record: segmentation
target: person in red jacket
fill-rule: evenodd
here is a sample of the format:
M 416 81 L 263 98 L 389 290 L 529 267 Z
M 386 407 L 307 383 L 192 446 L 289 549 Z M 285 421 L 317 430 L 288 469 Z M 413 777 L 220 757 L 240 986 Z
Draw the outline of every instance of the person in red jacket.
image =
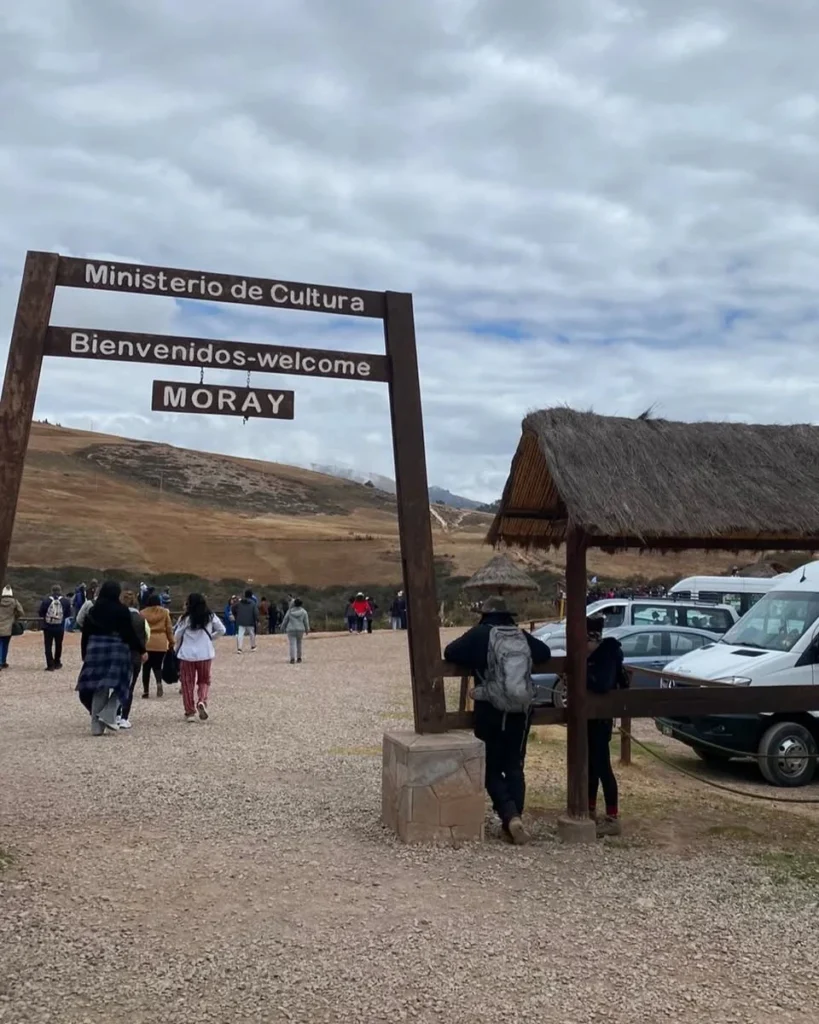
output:
M 359 592 L 354 599 L 352 607 L 356 617 L 357 632 L 360 634 L 364 632 L 367 614 L 371 612 L 371 607 L 363 592 Z

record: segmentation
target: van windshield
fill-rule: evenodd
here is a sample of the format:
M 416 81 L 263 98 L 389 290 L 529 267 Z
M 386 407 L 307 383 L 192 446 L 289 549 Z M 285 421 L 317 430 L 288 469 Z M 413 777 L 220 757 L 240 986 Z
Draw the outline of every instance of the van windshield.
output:
M 745 616 L 722 637 L 723 643 L 739 646 L 752 647 L 775 651 L 788 651 L 795 645 L 819 617 L 819 593 L 773 591 L 761 598 Z

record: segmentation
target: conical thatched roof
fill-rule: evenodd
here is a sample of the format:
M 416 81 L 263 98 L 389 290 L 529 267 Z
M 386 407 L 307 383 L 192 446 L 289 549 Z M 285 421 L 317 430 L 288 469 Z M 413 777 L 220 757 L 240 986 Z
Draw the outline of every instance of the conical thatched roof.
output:
M 739 577 L 762 578 L 773 578 L 784 573 L 788 573 L 788 569 L 780 563 L 764 559 L 761 559 L 739 568 L 736 574 Z
M 647 418 L 629 419 L 556 408 L 534 413 L 524 418 L 521 437 L 488 542 L 544 548 L 564 543 L 570 522 L 584 532 L 590 545 L 612 550 L 627 548 L 670 550 L 693 548 L 732 550 L 819 550 L 819 427 L 808 425 L 783 426 L 730 423 L 679 423 Z
M 511 591 L 539 590 L 537 583 L 522 570 L 506 554 L 498 554 L 479 570 L 464 584 L 463 589 L 468 590 L 488 590 L 500 594 Z

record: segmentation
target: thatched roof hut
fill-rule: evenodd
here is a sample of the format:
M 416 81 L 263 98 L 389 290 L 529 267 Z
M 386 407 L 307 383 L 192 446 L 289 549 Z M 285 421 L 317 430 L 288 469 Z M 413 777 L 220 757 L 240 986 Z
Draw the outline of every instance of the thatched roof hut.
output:
M 482 590 L 501 595 L 506 593 L 526 590 L 535 591 L 539 589 L 537 583 L 520 568 L 506 554 L 499 554 L 494 557 L 484 566 L 475 573 L 463 586 L 463 590 Z
M 809 425 L 769 426 L 734 423 L 680 423 L 648 418 L 629 419 L 556 408 L 533 413 L 524 418 L 521 437 L 498 511 L 486 540 L 542 549 L 565 542 L 569 524 L 583 531 L 590 545 L 609 550 L 628 548 L 670 550 L 693 548 L 733 550 L 787 549 L 819 550 L 819 428 Z
M 737 577 L 760 578 L 773 578 L 777 576 L 789 572 L 788 568 L 781 563 L 763 558 L 739 568 L 736 573 Z

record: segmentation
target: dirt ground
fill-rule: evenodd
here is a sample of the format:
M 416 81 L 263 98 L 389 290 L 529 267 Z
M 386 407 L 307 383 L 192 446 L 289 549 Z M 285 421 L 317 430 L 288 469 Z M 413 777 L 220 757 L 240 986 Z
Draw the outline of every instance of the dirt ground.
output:
M 636 734 L 700 775 L 780 800 L 769 804 L 716 791 L 640 753 L 620 775 L 625 834 L 589 848 L 563 848 L 555 837 L 555 818 L 562 805 L 563 732 L 558 728 L 537 730 L 528 749 L 531 846 L 517 850 L 500 843 L 491 816 L 486 843 L 459 848 L 405 848 L 380 826 L 380 739 L 385 728 L 408 728 L 410 704 L 405 635 L 308 637 L 305 665 L 290 667 L 282 637 L 261 637 L 258 652 L 238 657 L 230 639 L 219 641 L 209 723 L 185 724 L 176 687 L 160 699 L 135 700 L 132 731 L 95 740 L 73 689 L 79 662 L 77 640 L 70 637 L 62 673 L 45 674 L 37 635 L 12 641 L 9 669 L 0 678 L 0 1021 L 24 1024 L 197 1024 L 203 1022 L 547 1021 L 711 1024 L 803 1024 L 814 1019 L 819 999 L 817 902 L 819 817 L 816 805 L 785 806 L 783 799 L 819 797 L 819 786 L 784 794 L 760 783 L 751 766 L 704 774 L 690 753 L 641 722 Z

